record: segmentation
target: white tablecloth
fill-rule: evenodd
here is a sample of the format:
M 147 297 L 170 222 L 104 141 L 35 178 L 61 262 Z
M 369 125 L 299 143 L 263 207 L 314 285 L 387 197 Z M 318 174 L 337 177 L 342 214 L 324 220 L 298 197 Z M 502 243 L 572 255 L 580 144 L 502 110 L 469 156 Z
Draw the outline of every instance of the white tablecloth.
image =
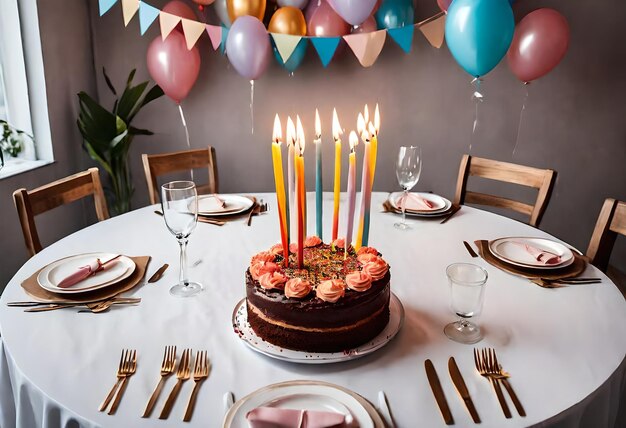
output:
M 191 270 L 190 277 L 203 283 L 206 291 L 189 300 L 170 297 L 168 290 L 178 277 L 178 245 L 151 206 L 99 223 L 63 239 L 29 260 L 10 282 L 0 300 L 0 329 L 3 345 L 0 349 L 0 426 L 41 427 L 73 426 L 142 427 L 184 425 L 180 420 L 193 382 L 186 383 L 168 422 L 139 418 L 157 380 L 164 345 L 207 349 L 214 368 L 208 380 L 201 386 L 194 418 L 188 426 L 216 427 L 222 425 L 224 392 L 233 391 L 237 399 L 269 383 L 299 379 L 330 381 L 353 390 L 375 403 L 378 389 L 385 391 L 399 427 L 444 426 L 425 377 L 423 365 L 426 358 L 433 360 L 458 427 L 473 425 L 447 373 L 447 359 L 455 356 L 485 427 L 513 427 L 537 424 L 568 426 L 619 426 L 618 413 L 624 414 L 626 302 L 615 286 L 593 266 L 584 274 L 603 277 L 602 284 L 573 286 L 556 290 L 544 289 L 495 269 L 480 259 L 471 259 L 461 242 L 514 235 L 547 236 L 544 232 L 503 217 L 466 207 L 444 226 L 437 220 L 413 221 L 412 231 L 397 231 L 392 225 L 399 217 L 379 212 L 385 194 L 374 194 L 370 244 L 381 251 L 392 267 L 392 288 L 404 304 L 406 315 L 404 327 L 390 344 L 374 354 L 355 361 L 322 366 L 308 366 L 276 361 L 251 351 L 233 332 L 230 316 L 235 305 L 244 295 L 244 272 L 251 256 L 279 241 L 275 198 L 269 194 L 258 195 L 271 203 L 271 213 L 254 218 L 250 228 L 239 222 L 219 227 L 199 223 L 190 240 L 189 261 L 203 260 Z M 172 265 L 160 282 L 139 287 L 133 294 L 142 298 L 140 306 L 115 309 L 103 314 L 79 313 L 72 309 L 45 313 L 25 313 L 19 308 L 8 308 L 5 302 L 26 299 L 19 283 L 43 265 L 67 255 L 93 251 L 119 252 L 130 255 L 152 255 L 148 275 L 166 262 Z M 449 308 L 449 293 L 444 267 L 456 261 L 474 262 L 487 268 L 489 275 L 483 314 L 479 320 L 487 337 L 477 345 L 495 347 L 529 416 L 505 419 L 488 382 L 475 372 L 471 346 L 457 344 L 444 337 L 443 326 L 455 318 Z M 121 348 L 138 349 L 138 372 L 131 378 L 117 414 L 111 417 L 96 410 L 114 381 Z M 325 194 L 325 237 L 330 236 L 332 195 Z M 314 230 L 314 199 L 309 193 L 309 231 Z M 169 378 L 155 412 L 159 410 L 176 379 Z

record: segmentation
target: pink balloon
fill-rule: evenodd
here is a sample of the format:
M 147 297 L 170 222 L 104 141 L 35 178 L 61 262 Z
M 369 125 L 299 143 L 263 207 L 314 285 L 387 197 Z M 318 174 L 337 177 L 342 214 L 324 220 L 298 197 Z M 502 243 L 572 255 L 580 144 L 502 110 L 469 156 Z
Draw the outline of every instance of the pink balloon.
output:
M 565 55 L 569 45 L 570 34 L 568 22 L 560 13 L 552 9 L 544 8 L 533 11 L 523 18 L 517 25 L 512 43 L 507 54 L 508 65 L 517 78 L 523 82 L 529 82 L 537 79 L 545 75 L 558 65 Z
M 354 26 L 362 24 L 372 13 L 377 1 L 378 0 L 327 0 L 330 5 L 345 21 Z
M 186 19 L 197 20 L 197 17 L 194 12 L 187 4 L 182 1 L 174 0 L 169 2 L 163 7 L 162 11 Z M 174 29 L 180 32 L 183 32 L 182 23 L 179 23 Z
M 368 33 L 371 32 L 377 31 L 377 24 L 374 16 L 372 15 L 360 25 L 359 26 L 355 26 L 352 30 L 352 34 Z
M 328 3 L 327 0 L 319 0 L 319 7 L 318 0 L 312 0 L 309 4 L 306 10 L 305 15 L 307 23 L 307 35 L 321 37 L 334 37 L 346 35 L 350 33 L 350 25 L 339 16 Z
M 437 3 L 440 9 L 445 12 L 447 11 L 449 7 L 453 0 L 437 0 Z
M 196 81 L 199 74 L 201 60 L 198 48 L 194 47 L 190 50 L 187 49 L 185 38 L 180 32 L 173 32 L 163 41 L 161 36 L 156 37 L 149 46 L 147 53 L 147 62 L 148 70 L 153 80 L 163 89 L 164 93 L 178 104 L 185 99 Z

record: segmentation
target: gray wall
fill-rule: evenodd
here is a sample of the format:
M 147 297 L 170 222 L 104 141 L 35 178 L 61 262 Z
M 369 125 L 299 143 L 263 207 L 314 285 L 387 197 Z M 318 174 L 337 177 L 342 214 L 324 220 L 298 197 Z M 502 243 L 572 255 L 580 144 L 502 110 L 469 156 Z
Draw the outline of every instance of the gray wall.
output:
M 254 135 L 251 131 L 249 83 L 235 72 L 225 57 L 213 52 L 207 37 L 201 38 L 202 66 L 198 82 L 183 104 L 190 130 L 192 147 L 216 146 L 222 192 L 271 191 L 273 186 L 269 146 L 274 113 L 302 115 L 310 142 L 315 107 L 319 107 L 324 125 L 325 188 L 331 190 L 332 145 L 329 137 L 332 108 L 336 106 L 343 126 L 349 130 L 355 126 L 356 114 L 365 103 L 379 103 L 383 117 L 375 191 L 397 190 L 393 160 L 400 144 L 421 144 L 425 163 L 418 189 L 431 190 L 452 198 L 460 159 L 469 149 L 474 111 L 469 77 L 456 64 L 445 46 L 437 51 L 417 32 L 412 53 L 406 55 L 389 39 L 377 63 L 370 69 L 363 69 L 348 50 L 325 70 L 311 47 L 304 63 L 292 77 L 274 63 L 256 84 L 254 98 Z M 559 177 L 541 228 L 585 250 L 603 201 L 607 196 L 626 200 L 626 105 L 623 100 L 626 88 L 626 56 L 617 52 L 626 32 L 621 20 L 626 14 L 626 4 L 613 0 L 599 2 L 560 2 L 552 0 L 518 0 L 515 13 L 519 18 L 529 11 L 544 6 L 559 9 L 570 22 L 572 33 L 571 48 L 562 64 L 553 72 L 530 86 L 530 95 L 515 156 L 512 155 L 525 88 L 512 75 L 504 62 L 486 78 L 484 85 L 485 102 L 480 107 L 478 126 L 470 154 L 557 170 Z M 59 1 L 39 3 L 49 12 L 41 16 L 44 46 L 47 75 L 58 70 L 61 81 L 48 79 L 58 169 L 31 173 L 27 187 L 85 166 L 77 160 L 79 143 L 74 127 L 75 113 L 74 93 L 83 88 L 91 91 L 90 61 L 54 55 L 48 39 L 71 40 L 80 35 L 88 39 L 83 3 L 77 0 L 74 10 Z M 159 35 L 158 22 L 141 38 L 137 18 L 125 29 L 119 5 L 100 19 L 95 0 L 90 3 L 98 91 L 103 102 L 111 101 L 99 71 L 104 66 L 117 86 L 122 84 L 131 68 L 138 68 L 138 78 L 148 78 L 144 56 L 150 41 Z M 148 199 L 139 155 L 186 149 L 184 134 L 175 104 L 164 97 L 148 107 L 138 116 L 136 125 L 156 132 L 155 136 L 136 139 L 131 154 L 136 192 L 133 206 L 144 206 Z M 6 232 L 2 252 L 22 246 L 8 197 L 18 181 L 0 181 L 3 204 L 1 208 Z M 428 17 L 436 11 L 435 0 L 420 0 L 417 19 Z M 626 246 L 620 243 L 613 260 L 626 269 Z M 63 10 L 68 21 L 62 26 L 54 28 L 50 21 Z M 76 81 L 63 74 L 65 69 L 84 76 Z M 3 262 L 3 278 L 5 264 L 13 271 L 19 266 L 17 258 L 9 264 Z M 313 168 L 308 168 L 308 184 L 313 187 Z M 158 7 L 165 1 L 152 1 Z

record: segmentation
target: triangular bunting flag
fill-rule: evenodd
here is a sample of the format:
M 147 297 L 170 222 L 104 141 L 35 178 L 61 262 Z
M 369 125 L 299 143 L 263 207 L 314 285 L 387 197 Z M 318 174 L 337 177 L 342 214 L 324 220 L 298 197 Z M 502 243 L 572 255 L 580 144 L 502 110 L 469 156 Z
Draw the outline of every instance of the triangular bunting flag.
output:
M 296 48 L 303 36 L 300 36 L 285 34 L 270 33 L 274 40 L 277 49 L 284 63 L 288 63 L 287 62 Z
M 225 27 L 222 26 L 222 31 L 220 49 L 222 54 L 225 54 L 226 52 L 226 41 L 228 37 L 229 32 L 229 28 Z
M 340 42 L 341 37 L 314 37 L 310 39 L 316 50 L 321 60 L 324 67 L 327 67 L 331 60 Z
M 130 21 L 136 13 L 139 7 L 139 0 L 122 0 L 122 7 L 124 23 L 126 27 Z
M 383 48 L 386 37 L 386 29 L 373 32 L 348 35 L 343 37 L 346 42 L 350 47 L 357 58 L 363 67 L 369 67 L 374 64 Z
M 147 30 L 158 16 L 159 14 L 159 10 L 152 6 L 142 2 L 139 2 L 139 13 L 140 29 L 141 35 L 144 35 Z
M 387 30 L 389 34 L 394 40 L 406 53 L 410 52 L 412 44 L 414 29 L 414 25 L 407 25 L 403 27 L 391 28 Z
M 440 17 L 419 27 L 420 30 L 432 46 L 436 48 L 440 48 L 443 44 L 445 31 L 445 15 Z
M 100 16 L 104 15 L 117 1 L 118 0 L 99 0 L 99 12 Z
M 174 15 L 161 11 L 159 15 L 160 27 L 162 38 L 164 41 L 167 37 L 180 21 L 182 19 L 178 16 Z
M 216 26 L 207 24 L 206 26 L 206 30 L 209 36 L 214 50 L 217 50 L 220 45 L 222 41 L 221 39 L 222 35 L 222 27 L 220 26 Z
M 200 22 L 183 18 L 182 23 L 184 34 L 187 44 L 188 50 L 191 50 L 194 46 L 199 38 L 204 32 L 206 28 L 204 24 Z

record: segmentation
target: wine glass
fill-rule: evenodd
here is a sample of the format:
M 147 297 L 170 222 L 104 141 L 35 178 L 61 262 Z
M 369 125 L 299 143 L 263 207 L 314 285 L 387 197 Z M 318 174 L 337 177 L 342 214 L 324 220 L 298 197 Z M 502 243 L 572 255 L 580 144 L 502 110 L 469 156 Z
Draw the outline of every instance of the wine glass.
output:
M 173 181 L 163 185 L 161 191 L 161 201 L 164 220 L 168 229 L 177 238 L 180 248 L 180 266 L 179 283 L 173 286 L 170 290 L 170 294 L 180 297 L 186 297 L 195 295 L 204 289 L 200 283 L 189 281 L 187 274 L 187 263 L 186 250 L 188 238 L 196 226 L 197 222 L 198 198 L 195 184 L 191 181 Z
M 479 326 L 469 321 L 472 317 L 476 317 L 481 313 L 484 299 L 484 292 L 488 276 L 487 272 L 482 268 L 476 265 L 467 263 L 457 263 L 449 265 L 446 269 L 446 273 L 450 287 L 451 296 L 450 305 L 451 310 L 459 317 L 459 320 L 446 325 L 443 332 L 451 339 L 457 342 L 467 344 L 472 344 L 480 341 L 483 337 L 481 330 Z
M 406 204 L 409 192 L 417 183 L 421 174 L 422 163 L 421 148 L 414 146 L 401 146 L 399 151 L 396 168 L 396 174 L 398 181 L 404 192 L 401 205 L 402 215 L 402 221 L 394 224 L 395 227 L 402 230 L 410 229 L 410 227 L 406 222 Z

